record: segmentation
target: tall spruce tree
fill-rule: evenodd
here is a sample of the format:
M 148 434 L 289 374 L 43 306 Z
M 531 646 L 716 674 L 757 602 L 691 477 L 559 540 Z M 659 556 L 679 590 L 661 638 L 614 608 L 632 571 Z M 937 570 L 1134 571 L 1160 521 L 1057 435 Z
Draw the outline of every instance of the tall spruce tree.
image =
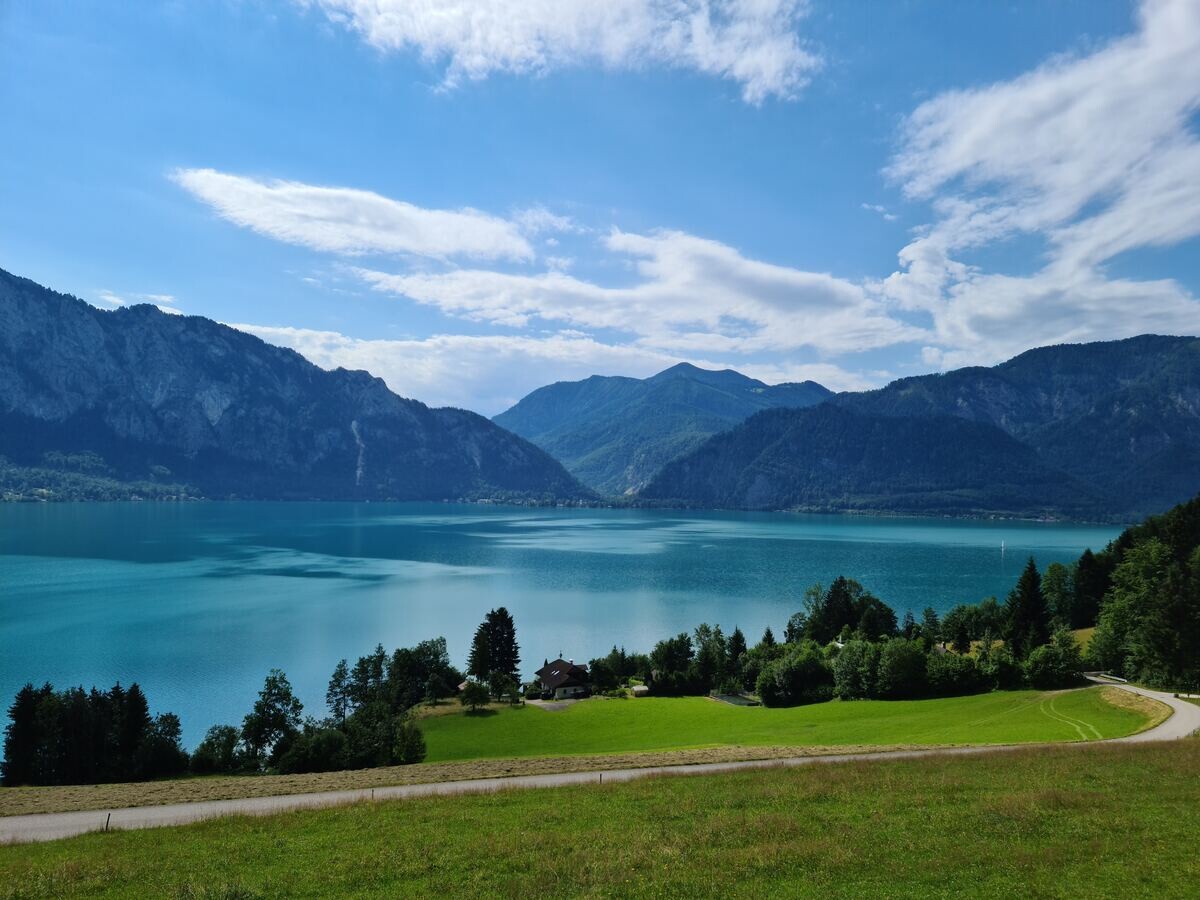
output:
M 40 741 L 38 732 L 37 713 L 40 700 L 52 690 L 48 684 L 41 689 L 36 689 L 29 683 L 20 689 L 8 711 L 10 722 L 5 728 L 4 759 L 0 766 L 3 784 L 10 786 L 36 784 L 37 760 Z
M 1051 618 L 1063 627 L 1072 628 L 1075 617 L 1073 609 L 1075 596 L 1072 571 L 1060 562 L 1053 562 L 1047 566 L 1042 578 L 1042 590 Z
M 1007 647 L 1016 659 L 1023 661 L 1033 649 L 1046 643 L 1049 638 L 1049 611 L 1041 587 L 1041 577 L 1032 556 L 1005 604 L 1005 638 Z
M 332 716 L 340 725 L 344 725 L 347 717 L 352 710 L 351 695 L 351 679 L 346 659 L 341 659 L 335 668 L 328 685 L 326 696 L 327 706 Z
M 499 672 L 519 682 L 519 673 L 520 659 L 514 620 L 504 606 L 490 611 L 487 615 L 484 624 L 487 630 L 487 638 L 489 654 L 489 672 Z
M 738 626 L 735 627 L 729 638 L 727 651 L 730 668 L 736 673 L 741 667 L 742 660 L 748 649 L 745 637 Z
M 941 625 L 940 620 L 935 610 L 931 607 L 926 607 L 923 611 L 921 630 L 921 635 L 928 646 L 938 642 L 941 638 Z
M 1071 626 L 1075 628 L 1088 627 L 1097 624 L 1102 599 L 1109 588 L 1110 578 L 1105 566 L 1100 562 L 1090 549 L 1085 549 L 1075 567 L 1073 589 L 1072 615 Z
M 478 626 L 474 634 L 468 658 L 467 673 L 479 682 L 487 682 L 492 671 L 488 624 L 486 620 Z

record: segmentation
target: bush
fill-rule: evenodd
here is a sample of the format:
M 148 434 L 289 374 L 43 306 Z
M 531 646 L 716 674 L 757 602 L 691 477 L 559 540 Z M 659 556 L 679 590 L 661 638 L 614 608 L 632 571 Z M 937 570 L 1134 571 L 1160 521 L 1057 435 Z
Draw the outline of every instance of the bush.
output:
M 138 768 L 143 778 L 156 778 L 176 776 L 188 771 L 190 759 L 181 744 L 181 725 L 178 717 L 171 713 L 164 713 L 155 717 L 137 752 Z
M 895 699 L 920 697 L 926 689 L 926 656 L 923 642 L 919 639 L 894 638 L 881 645 L 875 692 L 880 698 Z
M 877 678 L 879 655 L 879 649 L 875 644 L 861 640 L 854 640 L 846 643 L 833 662 L 834 694 L 842 699 L 864 699 L 874 696 Z
M 211 727 L 193 753 L 191 759 L 191 770 L 197 774 L 232 774 L 243 770 L 246 766 L 246 760 L 239 747 L 240 735 L 238 728 L 228 725 L 219 725 Z
M 1069 631 L 1061 630 L 1054 635 L 1051 643 L 1035 648 L 1031 653 L 1025 664 L 1025 674 L 1028 681 L 1034 688 L 1047 689 L 1070 687 L 1079 683 L 1082 678 L 1082 661 L 1079 647 L 1074 637 Z
M 756 690 L 759 677 L 764 669 L 772 662 L 781 658 L 785 655 L 786 651 L 782 645 L 773 644 L 771 645 L 759 645 L 749 650 L 743 657 L 740 676 L 742 689 L 752 691 Z
M 589 669 L 591 682 L 594 689 L 602 693 L 616 689 L 620 683 L 619 675 L 605 658 L 598 658 L 590 661 Z
M 831 699 L 833 694 L 833 674 L 817 645 L 807 642 L 799 648 L 766 666 L 758 678 L 757 692 L 764 706 L 776 707 L 791 706 L 825 701 Z
M 337 771 L 346 769 L 349 764 L 349 742 L 345 733 L 335 728 L 315 728 L 304 732 L 295 738 L 285 753 L 281 755 L 278 765 L 279 773 L 286 774 Z
M 424 760 L 427 751 L 423 733 L 415 720 L 409 714 L 395 718 L 395 736 L 393 744 L 393 764 L 404 765 L 418 763 Z
M 927 658 L 926 671 L 927 690 L 931 696 L 940 697 L 957 696 L 979 692 L 985 688 L 985 682 L 974 660 L 969 657 L 951 653 L 939 654 L 934 653 Z
M 487 686 L 475 681 L 468 681 L 460 694 L 460 702 L 463 706 L 467 706 L 473 712 L 482 706 L 486 706 L 491 699 L 491 695 Z
M 976 663 L 987 687 L 995 689 L 1010 690 L 1021 688 L 1024 682 L 1024 673 L 1020 665 L 1005 647 L 997 647 L 985 652 L 981 651 Z

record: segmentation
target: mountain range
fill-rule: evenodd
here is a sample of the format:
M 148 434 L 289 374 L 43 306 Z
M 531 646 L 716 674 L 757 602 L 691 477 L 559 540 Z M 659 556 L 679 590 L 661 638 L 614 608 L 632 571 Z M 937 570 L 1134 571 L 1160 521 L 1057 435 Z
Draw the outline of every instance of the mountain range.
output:
M 643 488 L 665 464 L 700 447 L 707 439 L 764 410 L 786 407 L 797 408 L 812 406 L 834 395 L 826 388 L 812 381 L 769 385 L 731 370 L 711 371 L 682 362 L 647 379 L 595 376 L 580 381 L 555 383 L 532 392 L 513 407 L 494 417 L 493 421 L 545 449 L 585 484 L 606 495 L 632 494 Z
M 605 495 L 640 504 L 758 509 L 869 510 L 947 514 L 1045 516 L 1130 520 L 1162 511 L 1200 492 L 1200 338 L 1145 335 L 1118 341 L 1038 348 L 998 365 L 899 379 L 878 390 L 835 394 L 815 383 L 769 385 L 730 370 L 712 371 L 682 363 L 647 379 L 599 376 L 541 387 L 492 421 L 462 409 L 434 409 L 395 394 L 368 372 L 320 369 L 295 353 L 202 317 L 173 315 L 147 305 L 104 310 L 0 270 L 0 496 L 19 498 L 207 497 L 434 500 L 458 498 L 593 502 Z
M 647 501 L 757 509 L 881 509 L 903 511 L 1132 519 L 1159 512 L 1200 493 L 1200 339 L 1145 335 L 1125 340 L 1038 348 L 991 368 L 976 367 L 898 380 L 876 391 L 839 394 L 817 409 L 763 412 L 665 466 L 638 495 Z
M 197 495 L 206 497 L 437 500 L 451 498 L 583 500 L 593 495 L 543 450 L 468 410 L 434 409 L 392 393 L 381 380 L 361 371 L 322 370 L 298 354 L 205 318 L 167 314 L 148 304 L 105 311 L 0 270 L 0 491 L 9 495 L 76 498 Z

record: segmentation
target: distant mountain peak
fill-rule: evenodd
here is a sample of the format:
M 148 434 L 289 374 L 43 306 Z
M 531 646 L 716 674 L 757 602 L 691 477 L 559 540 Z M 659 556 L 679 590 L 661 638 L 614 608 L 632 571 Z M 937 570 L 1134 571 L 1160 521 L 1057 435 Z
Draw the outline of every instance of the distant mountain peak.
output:
M 731 369 L 710 370 L 683 361 L 646 379 L 600 376 L 539 388 L 493 421 L 533 441 L 566 465 L 569 471 L 594 488 L 613 495 L 626 494 L 643 486 L 663 464 L 699 445 L 703 440 L 765 409 L 808 406 L 825 401 L 833 393 L 815 383 L 768 385 Z
M 686 378 L 714 384 L 762 385 L 762 383 L 730 368 L 718 369 L 705 369 L 688 362 L 680 362 L 650 377 L 645 381 L 658 382 L 681 378 Z

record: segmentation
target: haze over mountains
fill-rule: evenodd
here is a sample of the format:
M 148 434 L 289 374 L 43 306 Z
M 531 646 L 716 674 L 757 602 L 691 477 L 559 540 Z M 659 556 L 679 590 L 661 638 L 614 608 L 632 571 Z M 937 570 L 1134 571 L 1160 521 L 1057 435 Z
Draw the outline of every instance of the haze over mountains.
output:
M 149 305 L 104 311 L 0 270 L 0 457 L 0 492 L 84 498 L 192 494 L 214 497 L 357 499 L 424 499 L 491 497 L 582 499 L 591 494 L 542 450 L 473 413 L 456 409 L 434 409 L 391 393 L 381 380 L 361 371 L 322 370 L 298 354 L 203 318 L 166 314 Z
M 704 441 L 760 411 L 782 407 L 808 407 L 833 396 L 832 392 L 813 381 L 769 385 L 731 370 L 710 371 L 683 362 L 647 379 L 594 376 L 578 382 L 560 382 L 535 390 L 510 409 L 494 417 L 493 421 L 541 446 L 584 483 L 602 493 L 616 495 L 633 493 L 642 488 L 665 464 L 699 447 Z

